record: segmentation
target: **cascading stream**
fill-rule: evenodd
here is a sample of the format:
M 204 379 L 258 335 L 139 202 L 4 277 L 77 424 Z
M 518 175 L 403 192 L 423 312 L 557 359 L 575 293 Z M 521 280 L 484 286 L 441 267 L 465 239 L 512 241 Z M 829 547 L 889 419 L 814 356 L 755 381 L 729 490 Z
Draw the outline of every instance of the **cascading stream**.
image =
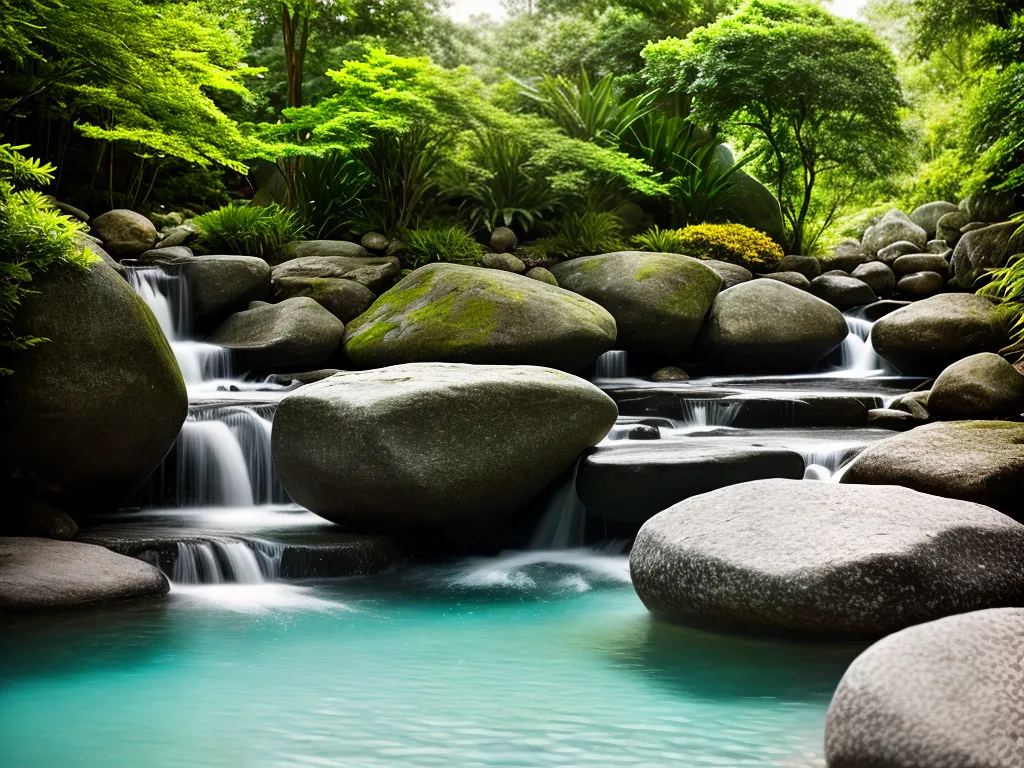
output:
M 871 341 L 871 333 L 874 322 L 865 318 L 860 314 L 860 310 L 852 310 L 844 314 L 849 332 L 841 347 L 841 364 L 844 373 L 852 376 L 867 377 L 885 373 L 887 369 L 885 362 L 876 354 Z

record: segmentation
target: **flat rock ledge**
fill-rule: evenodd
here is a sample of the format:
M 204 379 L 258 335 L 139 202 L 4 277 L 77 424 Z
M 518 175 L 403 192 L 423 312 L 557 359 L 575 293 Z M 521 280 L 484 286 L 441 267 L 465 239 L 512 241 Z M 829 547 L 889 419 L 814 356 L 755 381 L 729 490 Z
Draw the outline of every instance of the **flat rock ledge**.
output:
M 908 768 L 915 766 L 934 768 L 1020 768 L 1024 759 L 1024 608 L 1008 608 L 979 611 L 945 618 L 903 630 L 876 643 L 854 661 L 839 684 L 828 713 L 825 740 L 829 768 Z
M 948 615 L 985 608 L 1019 605 L 1024 597 L 1024 526 L 981 504 L 931 496 L 897 486 L 858 486 L 777 479 L 744 483 L 690 498 L 653 517 L 641 528 L 629 559 L 635 592 L 651 611 L 692 626 L 762 633 L 833 636 L 877 636 Z
M 142 598 L 162 596 L 169 591 L 169 582 L 158 569 L 144 562 L 112 552 L 102 547 L 89 544 L 28 537 L 1 537 L 0 542 L 0 612 L 10 612 L 61 609 L 92 602 Z

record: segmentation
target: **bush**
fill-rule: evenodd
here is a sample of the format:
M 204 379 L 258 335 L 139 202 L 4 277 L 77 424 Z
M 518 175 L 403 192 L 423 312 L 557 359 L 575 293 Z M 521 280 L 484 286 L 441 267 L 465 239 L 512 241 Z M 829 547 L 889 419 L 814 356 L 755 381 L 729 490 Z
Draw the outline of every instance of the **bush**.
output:
M 277 205 L 259 206 L 243 203 L 235 203 L 196 217 L 194 223 L 200 231 L 200 245 L 206 252 L 255 256 L 271 262 L 286 244 L 303 237 L 307 230 L 293 211 L 285 211 Z
M 531 247 L 535 255 L 539 258 L 557 257 L 572 258 L 587 255 L 619 251 L 625 248 L 622 223 L 616 214 L 590 211 L 581 215 L 571 214 L 559 222 L 555 227 L 555 235 L 535 241 Z
M 1007 355 L 1014 355 L 1024 361 L 1024 253 L 1012 256 L 1005 267 L 991 270 L 989 274 L 992 281 L 979 290 L 977 294 L 997 299 L 1009 327 L 1011 342 L 1002 352 Z M 1015 220 L 1024 221 L 1024 215 L 1018 215 Z M 1017 232 L 1024 233 L 1024 223 Z
M 402 257 L 409 269 L 417 269 L 428 264 L 437 262 L 476 265 L 480 260 L 483 250 L 481 245 L 462 227 L 441 227 L 404 231 L 399 238 L 407 247 Z
M 687 227 L 681 230 L 651 230 L 635 239 L 638 245 L 646 249 L 677 253 L 707 260 L 714 259 L 736 264 L 758 272 L 764 272 L 773 270 L 784 256 L 783 250 L 765 234 L 749 227 L 737 224 L 700 224 Z

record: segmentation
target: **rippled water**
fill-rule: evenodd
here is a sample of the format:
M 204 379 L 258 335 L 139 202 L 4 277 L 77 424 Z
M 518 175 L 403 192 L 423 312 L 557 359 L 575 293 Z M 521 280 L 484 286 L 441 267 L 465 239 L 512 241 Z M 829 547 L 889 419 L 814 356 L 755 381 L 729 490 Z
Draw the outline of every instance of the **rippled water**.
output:
M 312 585 L 271 584 L 178 588 L 165 604 L 128 604 L 41 617 L 6 618 L 0 633 L 0 764 L 7 766 L 544 766 L 819 766 L 825 711 L 832 691 L 859 646 L 794 644 L 736 639 L 692 631 L 652 620 L 630 588 L 625 557 L 570 552 L 545 556 L 533 553 Z

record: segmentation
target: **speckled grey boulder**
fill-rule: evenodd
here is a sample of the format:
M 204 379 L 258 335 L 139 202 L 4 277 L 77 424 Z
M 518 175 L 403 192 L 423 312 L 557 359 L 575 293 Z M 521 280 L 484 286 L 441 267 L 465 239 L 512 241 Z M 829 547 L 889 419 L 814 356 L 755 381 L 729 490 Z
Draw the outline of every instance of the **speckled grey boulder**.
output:
M 143 215 L 127 209 L 115 209 L 99 216 L 91 222 L 91 232 L 103 241 L 105 249 L 117 259 L 135 257 L 154 247 L 157 237 L 157 231 L 152 222 Z
M 894 293 L 896 286 L 896 278 L 891 268 L 882 262 L 871 262 L 856 267 L 852 273 L 852 277 L 860 280 L 869 286 L 876 296 L 882 298 L 888 298 Z
M 927 271 L 935 272 L 946 278 L 949 273 L 949 265 L 945 258 L 939 254 L 916 253 L 902 256 L 895 261 L 892 268 L 895 275 L 899 277 L 918 272 Z
M 481 262 L 484 267 L 520 274 L 524 273 L 526 269 L 525 263 L 515 256 L 509 253 L 487 253 L 482 257 Z
M 312 298 L 342 322 L 347 323 L 367 310 L 376 298 L 372 291 L 356 281 L 340 278 L 319 278 L 283 277 L 274 282 L 274 295 L 278 301 L 301 296 Z
M 362 258 L 343 256 L 310 256 L 297 258 L 281 263 L 272 269 L 272 281 L 279 281 L 286 278 L 331 278 L 352 280 L 365 286 L 376 294 L 389 288 L 399 277 L 399 259 L 395 257 L 370 257 Z
M 916 224 L 904 213 L 897 209 L 891 209 L 876 224 L 867 228 L 862 239 L 862 246 L 869 255 L 877 254 L 881 249 L 896 242 L 903 241 L 911 242 L 918 246 L 918 251 L 923 251 L 929 237 L 927 231 Z
M 804 274 L 794 271 L 777 271 L 777 272 L 759 275 L 759 279 L 769 279 L 776 280 L 801 290 L 807 291 L 811 291 L 811 282 Z
M 982 503 L 997 509 L 1018 520 L 1024 520 L 1024 424 L 1001 421 L 962 421 L 930 424 L 875 443 L 858 456 L 848 467 L 840 482 L 882 485 L 902 485 L 925 493 Z
M 951 257 L 951 266 L 955 275 L 950 284 L 964 290 L 976 290 L 981 283 L 989 281 L 985 276 L 988 269 L 1004 267 L 1011 255 L 1024 251 L 1024 234 L 1016 234 L 1021 224 L 1015 222 L 1006 222 L 987 226 L 983 226 L 964 234 L 957 244 Z
M 776 272 L 798 272 L 808 279 L 809 282 L 822 273 L 822 264 L 820 260 L 814 257 L 797 255 L 787 255 L 780 262 L 776 268 Z
M 811 281 L 811 292 L 816 296 L 826 301 L 841 310 L 874 303 L 878 298 L 870 287 L 864 282 L 851 276 L 822 275 Z
M 936 418 L 943 420 L 984 419 L 1020 416 L 1024 411 L 1024 377 L 1007 361 L 995 353 L 980 353 L 959 361 L 946 368 L 935 381 L 929 399 L 929 408 Z
M 601 441 L 618 417 L 614 401 L 589 382 L 561 371 L 530 366 L 418 363 L 370 371 L 342 373 L 300 389 L 282 400 L 274 421 L 273 454 L 282 480 L 292 499 L 325 518 L 366 532 L 455 530 L 462 536 L 514 513 L 575 461 L 583 450 Z
M 1021 768 L 1024 758 L 1024 608 L 998 608 L 951 616 L 906 629 L 877 642 L 855 660 L 842 678 L 830 706 L 826 724 L 825 744 L 828 768 Z
M 354 242 L 337 240 L 310 240 L 308 241 L 294 241 L 286 245 L 282 250 L 278 258 L 270 263 L 275 264 L 301 258 L 317 257 L 326 258 L 346 257 L 355 258 L 365 258 L 373 256 L 366 248 Z
M 906 275 L 897 282 L 897 293 L 905 299 L 918 300 L 931 297 L 941 292 L 945 281 L 939 273 L 928 271 L 923 271 Z
M 96 545 L 28 537 L 0 538 L 0 613 L 7 612 L 61 609 L 92 602 L 162 596 L 170 590 L 167 580 L 159 570 L 145 562 L 121 555 Z
M 880 635 L 917 623 L 964 611 L 1017 604 L 1024 596 L 1024 526 L 985 506 L 927 495 L 895 486 L 878 487 L 789 480 L 763 480 L 736 485 L 688 499 L 653 517 L 640 530 L 630 556 L 631 575 L 637 594 L 651 611 L 692 625 L 729 630 L 837 635 Z
M 682 255 L 633 251 L 604 254 L 570 260 L 555 266 L 551 270 L 561 287 L 579 294 L 604 307 L 615 318 L 618 334 L 615 347 L 645 354 L 671 356 L 682 354 L 690 348 L 722 284 L 718 275 L 699 260 Z
M 716 273 L 722 280 L 722 291 L 744 282 L 747 282 L 754 279 L 753 273 L 744 267 L 719 260 L 704 260 L 702 263 Z

